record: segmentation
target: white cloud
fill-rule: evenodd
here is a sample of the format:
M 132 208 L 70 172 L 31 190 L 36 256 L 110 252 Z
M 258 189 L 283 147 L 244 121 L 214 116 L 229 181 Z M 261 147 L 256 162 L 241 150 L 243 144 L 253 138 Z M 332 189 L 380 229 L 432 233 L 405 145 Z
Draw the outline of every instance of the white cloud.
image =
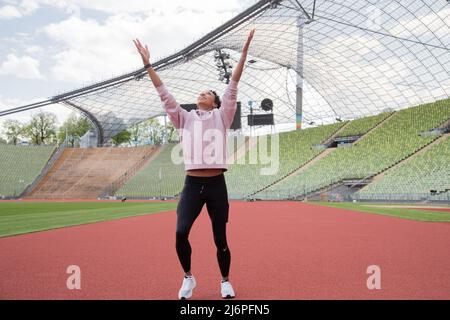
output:
M 0 8 L 0 19 L 11 19 L 18 18 L 22 16 L 21 12 L 15 7 L 11 5 L 7 5 Z
M 16 77 L 27 79 L 43 79 L 43 78 L 39 71 L 39 61 L 29 56 L 20 56 L 22 57 L 17 56 L 13 53 L 7 55 L 7 59 L 0 65 L 0 74 L 18 76 Z
M 84 19 L 75 15 L 58 23 L 53 23 L 42 28 L 41 32 L 60 45 L 59 51 L 52 56 L 54 63 L 51 71 L 54 78 L 61 81 L 84 82 L 89 82 L 103 79 L 141 67 L 142 63 L 131 40 L 137 37 L 149 45 L 153 62 L 186 46 L 232 17 L 233 13 L 229 11 L 218 12 L 210 10 L 206 5 L 203 11 L 187 10 L 179 10 L 165 11 L 159 8 L 156 12 L 147 12 L 141 15 L 125 13 L 119 13 L 111 15 L 103 22 L 90 19 Z M 132 9 L 134 1 L 129 5 Z M 116 7 L 122 7 L 119 2 Z
M 33 13 L 40 7 L 39 0 L 23 0 L 19 3 L 10 1 L 5 1 L 10 4 L 4 6 L 0 8 L 0 19 L 9 19 L 20 18 L 29 15 Z
M 34 3 L 44 4 L 61 8 L 78 7 L 81 9 L 86 9 L 95 10 L 109 14 L 130 13 L 137 13 L 156 12 L 154 11 L 163 12 L 169 14 L 176 12 L 188 10 L 208 12 L 213 11 L 218 12 L 227 11 L 235 9 L 242 9 L 242 4 L 251 2 L 247 0 L 212 1 L 204 0 L 191 1 L 187 7 L 186 4 L 186 0 L 180 0 L 163 1 L 157 0 L 138 0 L 116 1 L 110 1 L 105 5 L 105 0 L 33 0 Z
M 216 0 L 198 0 L 189 4 L 182 0 L 161 1 L 151 0 L 129 0 L 125 1 L 83 0 L 2 0 L 0 6 L 0 19 L 23 18 L 39 11 L 39 7 L 51 6 L 60 10 L 61 16 L 56 23 L 45 26 L 33 25 L 34 29 L 43 31 L 53 42 L 42 41 L 38 44 L 32 39 L 41 34 L 16 34 L 0 39 L 1 43 L 7 43 L 10 50 L 8 56 L 0 59 L 0 74 L 11 75 L 23 78 L 42 79 L 41 69 L 49 64 L 54 78 L 46 80 L 51 85 L 52 81 L 74 81 L 78 84 L 104 79 L 140 67 L 141 61 L 131 41 L 134 36 L 149 44 L 153 61 L 179 50 L 218 26 L 258 0 L 231 0 L 227 2 Z M 22 99 L 21 89 L 7 93 L 18 99 L 2 98 L 0 86 L 0 110 L 3 110 L 46 99 L 41 97 L 32 100 Z M 60 105 L 52 105 L 43 109 L 57 114 L 59 122 L 63 121 L 70 110 Z M 105 21 L 87 19 L 84 10 L 94 10 L 110 15 Z M 25 122 L 36 109 L 0 118 L 15 118 Z M 44 67 L 35 56 L 45 56 L 47 60 Z M 1 81 L 8 81 L 6 76 Z
M 39 8 L 39 4 L 38 1 L 34 0 L 22 0 L 20 4 L 20 6 L 24 15 L 28 15 L 33 13 Z
M 168 14 L 175 13 L 188 10 L 199 13 L 218 12 L 223 12 L 232 10 L 239 11 L 257 1 L 255 0 L 240 0 L 218 1 L 199 0 L 191 2 L 187 6 L 185 0 L 172 0 L 168 1 L 150 0 L 107 1 L 107 5 L 105 0 L 35 0 L 7 1 L 3 1 L 10 4 L 4 6 L 5 18 L 17 18 L 34 13 L 40 7 L 45 5 L 65 10 L 66 13 L 80 15 L 82 9 L 94 10 L 108 14 L 131 13 L 140 14 L 150 12 L 158 12 Z
M 27 53 L 34 54 L 39 53 L 43 51 L 43 48 L 41 46 L 35 45 L 30 45 L 25 48 L 25 52 Z
M 17 45 L 21 45 L 28 44 L 33 41 L 32 40 L 28 33 L 22 32 L 17 32 L 13 34 L 8 35 L 10 36 L 2 37 L 0 40 L 1 42 L 6 45 L 13 50 Z

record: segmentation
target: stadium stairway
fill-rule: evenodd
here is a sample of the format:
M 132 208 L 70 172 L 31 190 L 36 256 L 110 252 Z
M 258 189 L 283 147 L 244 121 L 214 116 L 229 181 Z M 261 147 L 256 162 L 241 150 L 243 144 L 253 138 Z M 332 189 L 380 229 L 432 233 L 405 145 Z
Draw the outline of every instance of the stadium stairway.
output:
M 357 193 L 358 200 L 376 200 L 380 195 L 384 196 L 388 195 L 399 200 L 422 200 L 426 202 L 430 200 L 435 201 L 448 201 L 450 198 L 445 196 L 450 188 L 450 175 L 448 157 L 450 150 L 450 132 L 441 136 L 418 151 L 411 156 L 406 158 L 392 167 L 375 176 L 371 183 L 360 189 Z M 430 192 L 434 189 L 434 193 Z
M 309 167 L 319 160 L 327 156 L 336 149 L 334 148 L 327 148 L 304 164 L 295 170 L 289 173 L 288 175 L 284 176 L 270 184 L 265 186 L 256 192 L 253 193 L 247 196 L 247 197 L 251 198 L 257 194 L 263 192 L 267 189 L 276 185 L 282 182 L 288 178 L 293 176 L 308 169 Z
M 291 171 L 287 174 L 258 190 L 246 196 L 250 198 L 259 193 L 273 186 L 289 177 L 307 169 L 310 166 L 317 161 L 323 158 L 336 149 L 334 148 L 329 148 L 321 150 L 322 151 L 305 163 L 295 169 Z M 338 137 L 343 130 L 347 127 L 350 122 L 346 122 L 341 126 L 330 136 L 323 141 L 322 144 L 326 144 L 330 142 L 333 138 Z
M 366 132 L 358 139 L 358 142 L 360 142 L 368 136 L 374 131 L 381 127 L 391 119 L 395 114 L 395 112 L 392 112 L 387 115 L 387 116 Z
M 151 164 L 153 160 L 159 156 L 167 147 L 167 145 L 162 145 L 157 148 L 154 152 L 150 153 L 150 155 L 144 158 L 137 162 L 119 177 L 103 190 L 100 196 L 106 198 L 114 195 L 116 191 L 122 187 L 137 173 L 147 164 Z
M 447 130 L 448 133 L 450 130 L 450 119 L 448 120 L 441 125 L 437 127 L 437 129 L 441 129 L 446 130 L 447 128 L 448 132 Z
M 350 123 L 350 121 L 346 121 L 346 123 L 345 121 L 342 127 L 341 127 L 335 132 L 327 139 L 322 143 L 325 145 L 326 145 L 332 141 L 337 137 L 341 135 L 341 131 L 342 133 L 347 127 Z
M 158 148 L 145 146 L 147 147 L 125 148 L 67 148 L 42 179 L 24 198 L 48 199 L 59 198 L 98 198 L 105 189 L 122 176 L 138 163 L 146 160 L 150 160 L 152 154 Z
M 415 153 L 410 154 L 386 167 L 381 171 L 374 175 L 367 176 L 360 180 L 360 182 L 367 181 L 371 182 L 364 187 L 354 190 L 358 192 L 362 191 L 369 186 L 374 182 L 381 179 L 386 172 L 412 159 L 418 155 L 426 151 L 433 146 L 441 142 L 449 135 L 444 135 L 439 137 L 438 137 L 424 145 L 414 152 Z M 298 199 L 296 200 L 319 198 L 321 194 L 328 192 L 333 189 L 345 183 L 344 180 L 340 180 L 331 182 L 327 185 L 321 187 L 311 191 L 307 194 L 295 196 L 291 199 Z
M 417 152 L 402 160 L 378 174 L 372 177 L 372 182 L 375 182 L 382 179 L 386 173 L 400 165 L 402 165 L 410 161 L 419 155 L 427 151 L 434 146 L 442 142 L 449 137 L 450 137 L 450 132 L 449 134 L 445 134 L 441 136 L 435 140 L 426 145 L 419 150 Z M 364 191 L 369 185 L 368 185 L 358 190 L 360 191 Z
M 252 195 L 255 199 L 271 197 L 277 199 L 281 197 L 295 198 L 304 198 L 330 191 L 341 184 L 346 185 L 349 180 L 358 180 L 358 185 L 363 185 L 377 175 L 398 165 L 407 158 L 412 157 L 439 138 L 439 135 L 431 132 L 445 124 L 449 119 L 449 100 L 443 100 L 435 103 L 417 106 L 389 114 L 381 121 L 365 132 L 361 132 L 362 136 L 354 144 L 358 146 L 350 149 L 344 148 L 329 153 L 327 157 L 322 157 L 309 164 L 307 170 L 298 170 L 273 184 L 267 186 L 260 192 Z M 367 121 L 364 118 L 350 122 L 355 124 L 359 121 Z M 386 154 L 383 159 L 379 154 L 380 150 Z M 340 167 L 344 171 L 329 171 Z M 390 150 L 393 143 L 395 148 Z M 394 151 L 396 156 L 391 156 Z

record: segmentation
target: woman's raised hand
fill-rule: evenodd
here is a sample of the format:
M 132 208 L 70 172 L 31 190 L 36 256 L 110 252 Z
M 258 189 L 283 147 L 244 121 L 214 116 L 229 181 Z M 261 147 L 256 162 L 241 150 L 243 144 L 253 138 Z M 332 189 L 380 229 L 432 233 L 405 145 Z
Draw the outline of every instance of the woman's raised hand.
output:
M 148 64 L 150 61 L 150 55 L 149 50 L 147 45 L 143 46 L 138 39 L 133 40 L 133 41 L 138 51 L 141 56 L 144 65 Z

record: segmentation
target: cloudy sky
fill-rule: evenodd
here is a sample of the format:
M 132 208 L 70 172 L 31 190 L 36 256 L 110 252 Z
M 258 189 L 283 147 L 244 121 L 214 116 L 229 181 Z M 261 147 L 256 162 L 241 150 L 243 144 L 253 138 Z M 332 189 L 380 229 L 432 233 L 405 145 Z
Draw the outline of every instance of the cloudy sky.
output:
M 115 76 L 141 67 L 142 63 L 132 43 L 132 39 L 137 37 L 149 45 L 153 62 L 179 50 L 225 22 L 257 1 L 253 0 L 198 0 L 194 1 L 174 0 L 159 1 L 154 0 L 0 0 L 0 111 L 31 102 L 38 101 L 54 95 Z M 45 109 L 56 113 L 60 124 L 69 112 L 67 108 L 57 105 Z M 12 116 L 24 121 L 37 110 Z

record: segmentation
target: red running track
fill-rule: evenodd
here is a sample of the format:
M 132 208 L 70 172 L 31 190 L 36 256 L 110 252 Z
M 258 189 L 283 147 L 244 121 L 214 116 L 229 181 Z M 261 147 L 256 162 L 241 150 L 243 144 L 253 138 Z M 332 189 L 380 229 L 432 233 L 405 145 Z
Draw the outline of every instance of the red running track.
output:
M 231 277 L 238 299 L 450 299 L 450 223 L 427 223 L 295 202 L 230 202 L 229 243 L 232 255 Z M 183 276 L 174 248 L 175 211 L 148 215 L 5 238 L 0 238 L 0 298 L 17 299 L 175 299 Z M 218 299 L 220 275 L 215 256 L 215 251 L 209 219 L 205 208 L 191 231 L 191 243 L 193 247 L 193 270 L 198 283 L 192 299 Z M 81 290 L 67 290 L 66 285 L 66 267 L 77 264 L 81 269 Z M 369 275 L 365 272 L 370 264 L 381 267 L 381 290 L 369 290 L 365 284 Z

